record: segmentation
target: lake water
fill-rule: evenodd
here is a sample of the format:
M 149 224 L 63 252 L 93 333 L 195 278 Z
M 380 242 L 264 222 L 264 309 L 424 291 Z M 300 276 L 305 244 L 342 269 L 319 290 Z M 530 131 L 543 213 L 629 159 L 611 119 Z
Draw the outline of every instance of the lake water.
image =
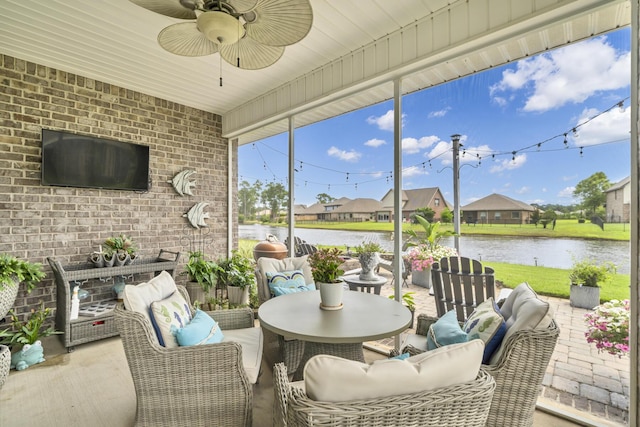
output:
M 599 262 L 612 261 L 618 268 L 618 273 L 630 274 L 630 242 L 558 238 L 515 237 L 495 236 L 468 236 L 464 235 L 460 237 L 460 255 L 484 261 L 490 261 L 568 269 L 573 265 L 573 259 L 593 259 Z M 313 244 L 356 246 L 365 240 L 377 241 L 387 251 L 393 251 L 392 233 L 383 232 L 356 232 L 350 231 L 297 228 L 295 235 Z M 289 233 L 286 227 L 274 227 L 257 224 L 255 225 L 239 225 L 239 237 L 243 239 L 263 240 L 267 234 L 273 234 L 283 243 Z M 453 237 L 442 239 L 442 244 L 454 247 Z

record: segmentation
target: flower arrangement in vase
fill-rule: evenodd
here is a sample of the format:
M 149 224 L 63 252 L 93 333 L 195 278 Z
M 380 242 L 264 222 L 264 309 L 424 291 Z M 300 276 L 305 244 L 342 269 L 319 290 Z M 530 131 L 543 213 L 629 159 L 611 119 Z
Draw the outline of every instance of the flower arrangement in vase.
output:
M 630 304 L 629 300 L 611 300 L 595 307 L 592 312 L 585 314 L 585 321 L 587 325 L 587 330 L 585 333 L 585 337 L 588 343 L 594 343 L 599 352 L 605 351 L 613 355 L 620 357 L 629 353 L 629 334 Z
M 316 286 L 320 290 L 321 302 L 320 308 L 328 310 L 336 310 L 342 308 L 342 296 L 344 289 L 344 283 L 340 278 L 345 272 L 340 268 L 344 261 L 340 256 L 341 251 L 337 248 L 320 248 L 319 250 L 310 255 L 308 259 Z

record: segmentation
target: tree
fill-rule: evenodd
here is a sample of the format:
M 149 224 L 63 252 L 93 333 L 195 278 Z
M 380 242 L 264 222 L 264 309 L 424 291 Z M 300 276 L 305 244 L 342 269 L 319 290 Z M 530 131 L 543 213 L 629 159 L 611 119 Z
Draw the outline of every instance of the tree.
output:
M 278 217 L 281 207 L 285 206 L 288 202 L 288 193 L 284 186 L 279 183 L 269 182 L 261 193 L 262 203 L 271 210 L 270 218 L 272 222 Z
M 578 183 L 573 193 L 573 196 L 581 200 L 581 208 L 591 215 L 595 213 L 597 209 L 605 203 L 606 199 L 605 191 L 611 186 L 611 184 L 604 172 L 597 172 Z
M 323 204 L 328 203 L 333 201 L 336 200 L 335 198 L 326 193 L 320 193 L 316 196 L 317 202 Z
M 238 191 L 238 196 L 239 214 L 244 216 L 254 218 L 262 187 L 262 181 L 257 180 L 252 184 L 245 180 L 240 183 L 240 187 Z
M 441 221 L 444 223 L 452 223 L 454 214 L 449 208 L 445 208 L 441 213 Z
M 415 210 L 415 212 L 410 215 L 411 221 L 414 224 L 418 224 L 418 220 L 415 215 L 419 215 L 425 219 L 430 222 L 434 220 L 435 215 L 435 211 L 432 208 L 428 207 L 423 207 Z

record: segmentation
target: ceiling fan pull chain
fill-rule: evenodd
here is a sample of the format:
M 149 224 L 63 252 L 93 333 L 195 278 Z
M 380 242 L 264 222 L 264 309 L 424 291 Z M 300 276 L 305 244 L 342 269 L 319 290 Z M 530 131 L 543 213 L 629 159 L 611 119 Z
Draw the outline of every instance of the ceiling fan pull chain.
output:
M 220 71 L 219 84 L 221 88 L 223 86 L 222 77 L 222 57 L 220 54 L 220 63 L 219 65 Z

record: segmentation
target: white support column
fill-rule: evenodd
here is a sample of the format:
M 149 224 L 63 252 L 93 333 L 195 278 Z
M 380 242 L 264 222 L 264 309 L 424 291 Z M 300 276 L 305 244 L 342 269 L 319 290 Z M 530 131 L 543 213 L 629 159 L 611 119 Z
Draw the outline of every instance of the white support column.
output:
M 402 271 L 402 204 L 402 122 L 401 94 L 402 84 L 400 79 L 394 79 L 394 170 L 394 202 L 393 206 L 394 226 L 394 250 L 393 273 L 395 278 L 394 285 L 395 301 L 401 301 Z M 399 350 L 401 344 L 399 335 L 394 337 L 394 346 L 396 350 Z
M 630 299 L 631 305 L 629 334 L 630 338 L 630 388 L 629 411 L 629 426 L 636 426 L 640 423 L 639 412 L 640 402 L 638 389 L 640 381 L 638 364 L 640 360 L 639 346 L 640 334 L 640 322 L 639 315 L 640 311 L 639 270 L 640 229 L 638 224 L 640 207 L 639 158 L 640 146 L 639 136 L 640 118 L 639 112 L 640 106 L 639 82 L 640 58 L 640 0 L 631 0 L 632 11 L 631 16 L 631 112 L 631 138 L 630 142 L 631 160 L 630 170 L 631 174 L 630 239 Z
M 294 157 L 295 149 L 295 138 L 294 134 L 295 124 L 295 120 L 293 116 L 288 117 L 288 130 L 289 154 L 288 158 L 289 162 L 288 167 L 289 185 L 288 192 L 289 196 L 288 207 L 288 227 L 289 249 L 289 255 L 290 257 L 294 256 L 295 247 L 294 242 L 295 223 L 294 210 L 294 204 L 295 156 Z
M 227 193 L 228 191 L 227 200 L 228 207 L 227 218 L 227 256 L 231 256 L 231 252 L 233 248 L 233 204 L 234 200 L 233 195 L 233 176 L 238 172 L 233 169 L 233 154 L 238 151 L 233 149 L 234 144 L 237 148 L 238 140 L 237 138 L 232 140 L 228 140 L 228 180 Z
M 456 250 L 460 255 L 460 244 L 459 240 L 461 219 L 460 216 L 460 203 L 459 196 L 460 182 L 459 178 L 460 174 L 459 156 L 460 138 L 460 134 L 455 134 L 451 136 L 453 144 L 453 169 L 454 203 L 454 245 Z

